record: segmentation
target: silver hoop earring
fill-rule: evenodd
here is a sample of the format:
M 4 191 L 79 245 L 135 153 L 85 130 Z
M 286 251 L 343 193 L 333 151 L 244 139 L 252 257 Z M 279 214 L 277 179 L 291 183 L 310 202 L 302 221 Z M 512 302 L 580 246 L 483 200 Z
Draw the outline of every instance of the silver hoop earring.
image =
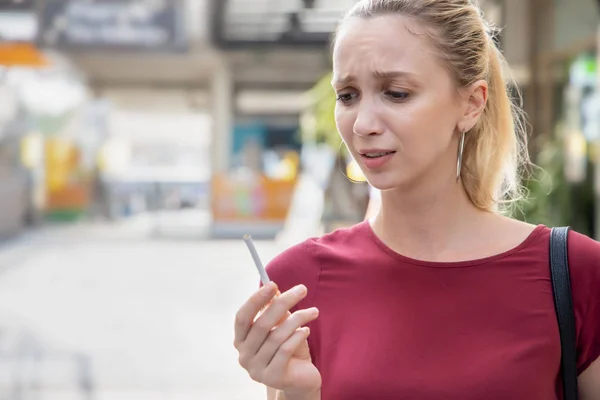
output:
M 458 182 L 460 179 L 460 175 L 461 173 L 463 156 L 464 146 L 466 131 L 463 131 L 461 137 L 459 146 L 458 151 L 457 170 L 456 171 L 456 181 Z
M 342 141 L 339 146 L 338 149 L 337 154 L 336 152 L 337 161 L 339 161 L 339 168 L 341 173 L 351 182 L 356 184 L 357 183 L 362 183 L 364 182 L 354 180 L 348 176 L 343 166 L 344 166 L 344 162 L 345 160 L 342 153 L 341 152 L 343 145 L 344 147 L 344 142 Z

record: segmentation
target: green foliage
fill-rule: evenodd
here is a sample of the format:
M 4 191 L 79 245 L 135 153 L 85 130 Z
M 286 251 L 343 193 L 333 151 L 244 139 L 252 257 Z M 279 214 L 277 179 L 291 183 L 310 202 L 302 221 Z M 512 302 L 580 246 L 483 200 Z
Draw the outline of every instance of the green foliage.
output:
M 564 158 L 562 146 L 562 142 L 559 138 L 553 137 L 546 141 L 537 157 L 536 164 L 530 175 L 524 182 L 527 197 L 519 205 L 513 216 L 518 219 L 536 224 L 544 224 L 548 226 L 558 226 L 568 224 L 571 217 L 571 197 L 569 193 L 570 187 L 564 176 Z
M 335 114 L 336 97 L 331 85 L 331 72 L 320 79 L 308 93 L 311 105 L 305 114 L 303 119 L 302 130 L 303 140 L 319 143 L 326 143 L 337 151 L 341 142 L 336 126 L 334 112 Z

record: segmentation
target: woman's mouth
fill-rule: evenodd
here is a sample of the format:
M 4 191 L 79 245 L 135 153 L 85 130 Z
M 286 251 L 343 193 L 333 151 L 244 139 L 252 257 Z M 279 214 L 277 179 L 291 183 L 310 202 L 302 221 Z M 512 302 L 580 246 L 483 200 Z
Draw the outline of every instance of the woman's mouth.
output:
M 376 158 L 381 157 L 395 153 L 395 151 L 383 151 L 381 152 L 370 152 L 362 154 L 364 157 L 371 158 Z
M 387 162 L 391 160 L 396 152 L 391 150 L 378 150 L 369 150 L 361 152 L 362 163 L 367 169 L 372 170 L 378 169 L 384 166 Z

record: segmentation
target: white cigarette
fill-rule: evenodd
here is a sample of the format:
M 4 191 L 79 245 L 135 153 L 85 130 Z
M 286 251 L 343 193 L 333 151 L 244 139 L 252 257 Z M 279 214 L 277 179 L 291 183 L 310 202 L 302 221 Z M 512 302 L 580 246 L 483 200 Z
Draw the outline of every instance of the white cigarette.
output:
M 261 281 L 263 285 L 267 285 L 270 281 L 270 280 L 258 254 L 253 242 L 251 236 L 247 234 L 243 238 L 250 252 L 260 276 Z

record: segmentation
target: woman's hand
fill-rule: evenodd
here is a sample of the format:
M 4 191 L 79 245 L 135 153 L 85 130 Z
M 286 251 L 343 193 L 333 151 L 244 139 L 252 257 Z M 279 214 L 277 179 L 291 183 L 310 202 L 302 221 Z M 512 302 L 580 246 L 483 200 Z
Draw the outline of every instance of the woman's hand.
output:
M 307 340 L 310 333 L 309 328 L 303 326 L 318 317 L 318 310 L 314 308 L 299 310 L 292 314 L 288 311 L 307 295 L 307 288 L 301 284 L 280 295 L 275 284 L 271 282 L 254 293 L 236 314 L 234 347 L 239 351 L 239 363 L 249 374 L 252 379 L 274 389 L 279 390 L 292 397 L 310 396 L 320 391 L 321 383 L 320 373 L 312 363 Z

